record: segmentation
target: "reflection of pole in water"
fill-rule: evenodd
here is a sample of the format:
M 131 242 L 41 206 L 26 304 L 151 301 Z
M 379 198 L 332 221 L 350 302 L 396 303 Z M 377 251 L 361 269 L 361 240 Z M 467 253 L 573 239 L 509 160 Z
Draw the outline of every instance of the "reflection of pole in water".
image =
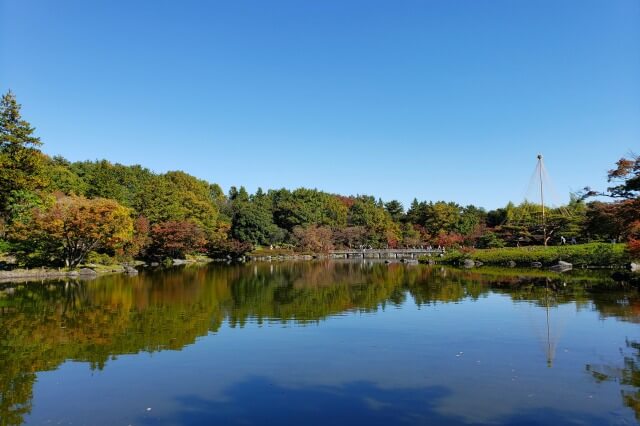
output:
M 563 319 L 558 310 L 555 288 L 551 280 L 547 278 L 543 289 L 541 285 L 532 287 L 531 308 L 529 311 L 529 320 L 534 330 L 540 345 L 540 349 L 545 355 L 547 367 L 552 368 L 555 357 L 559 335 L 563 328 Z M 555 324 L 552 324 L 552 308 L 556 308 Z M 544 317 L 541 316 L 540 308 L 544 309 Z
M 549 284 L 550 280 L 547 277 L 545 284 L 545 300 L 546 322 L 546 335 L 547 343 L 546 348 L 547 366 L 552 369 L 555 354 L 557 339 L 557 333 L 555 338 L 552 339 L 551 330 L 550 303 L 552 289 L 549 288 Z M 558 331 L 556 328 L 556 334 Z
M 553 359 L 552 356 L 552 351 L 550 333 L 550 321 L 549 314 L 548 291 L 548 281 L 545 288 L 546 314 L 547 336 L 547 365 L 550 369 L 552 366 Z

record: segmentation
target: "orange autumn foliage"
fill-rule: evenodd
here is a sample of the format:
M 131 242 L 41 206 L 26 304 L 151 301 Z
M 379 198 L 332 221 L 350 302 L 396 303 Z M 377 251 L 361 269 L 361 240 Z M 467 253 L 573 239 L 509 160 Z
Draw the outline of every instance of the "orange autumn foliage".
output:
M 88 253 L 94 250 L 102 249 L 119 250 L 133 238 L 133 221 L 130 216 L 131 211 L 114 200 L 101 198 L 89 199 L 77 196 L 65 196 L 58 198 L 49 208 L 37 208 L 33 210 L 30 220 L 17 226 L 15 237 L 19 239 L 44 242 L 43 246 L 47 248 L 51 256 L 61 257 L 66 267 L 75 267 L 83 261 Z

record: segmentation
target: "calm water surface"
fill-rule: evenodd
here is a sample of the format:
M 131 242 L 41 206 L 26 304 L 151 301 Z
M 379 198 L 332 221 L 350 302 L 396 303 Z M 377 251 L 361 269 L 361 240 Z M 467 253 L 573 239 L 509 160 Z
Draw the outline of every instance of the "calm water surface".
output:
M 183 424 L 279 425 L 510 424 L 637 424 L 640 414 L 640 296 L 637 291 L 579 271 L 564 276 L 491 269 L 464 271 L 436 267 L 337 262 L 306 262 L 197 267 L 143 273 L 136 277 L 112 276 L 85 282 L 52 282 L 0 285 L 0 424 L 174 425 Z

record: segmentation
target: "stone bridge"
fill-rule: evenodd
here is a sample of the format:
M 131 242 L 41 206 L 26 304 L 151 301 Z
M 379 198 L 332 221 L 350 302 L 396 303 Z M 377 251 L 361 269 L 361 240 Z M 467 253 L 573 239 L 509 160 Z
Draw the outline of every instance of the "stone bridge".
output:
M 341 250 L 331 250 L 329 253 L 335 258 L 355 258 L 378 259 L 415 259 L 421 256 L 437 256 L 445 252 L 441 249 L 343 249 Z

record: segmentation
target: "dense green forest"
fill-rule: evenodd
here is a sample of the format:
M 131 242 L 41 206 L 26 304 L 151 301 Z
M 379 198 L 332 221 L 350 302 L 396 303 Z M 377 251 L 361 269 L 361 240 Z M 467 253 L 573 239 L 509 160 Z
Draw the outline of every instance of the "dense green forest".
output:
M 34 134 L 34 127 L 20 115 L 21 106 L 12 92 L 2 96 L 0 107 L 0 252 L 11 254 L 19 266 L 75 266 L 87 262 L 109 262 L 142 259 L 182 258 L 191 254 L 206 254 L 213 257 L 237 257 L 259 246 L 310 252 L 326 252 L 337 247 L 401 247 L 434 246 L 480 248 L 543 244 L 540 206 L 526 202 L 519 205 L 508 203 L 505 207 L 489 211 L 474 205 L 463 206 L 448 201 L 413 201 L 407 209 L 397 200 L 384 201 L 368 195 L 339 195 L 308 188 L 263 190 L 250 194 L 243 188 L 231 187 L 226 195 L 220 186 L 179 171 L 156 173 L 142 166 L 114 164 L 106 160 L 71 162 L 61 157 L 50 157 L 40 150 L 42 143 Z M 578 243 L 594 241 L 625 241 L 634 257 L 640 254 L 640 156 L 630 155 L 628 159 L 622 158 L 608 176 L 613 186 L 604 191 L 588 191 L 572 197 L 567 206 L 547 210 L 547 244 Z M 594 196 L 608 196 L 613 202 L 592 201 Z

